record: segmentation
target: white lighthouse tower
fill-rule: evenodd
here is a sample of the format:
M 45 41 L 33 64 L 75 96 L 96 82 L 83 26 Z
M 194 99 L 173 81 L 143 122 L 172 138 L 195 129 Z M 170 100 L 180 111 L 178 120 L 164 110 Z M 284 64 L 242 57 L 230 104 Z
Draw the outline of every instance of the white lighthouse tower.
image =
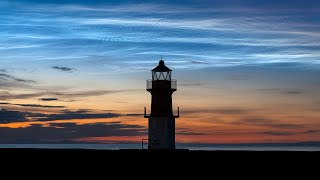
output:
M 164 60 L 163 62 L 162 58 L 159 62 L 159 65 L 152 70 L 152 80 L 147 80 L 147 89 L 151 94 L 152 97 L 151 102 L 151 111 L 150 115 L 146 115 L 146 109 L 143 117 L 148 118 L 148 138 L 149 142 L 148 145 L 148 149 L 175 149 L 175 118 L 179 118 L 179 107 L 178 110 L 178 115 L 174 115 L 172 109 L 172 95 L 177 89 L 177 81 L 170 78 L 172 70 L 165 66 Z

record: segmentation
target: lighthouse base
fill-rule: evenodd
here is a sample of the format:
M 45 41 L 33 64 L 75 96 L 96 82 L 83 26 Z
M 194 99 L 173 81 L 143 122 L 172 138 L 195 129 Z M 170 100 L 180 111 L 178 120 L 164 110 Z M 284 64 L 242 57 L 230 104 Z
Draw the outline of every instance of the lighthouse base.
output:
M 175 149 L 175 118 L 173 117 L 167 118 L 169 117 L 149 117 L 148 126 L 149 124 L 149 129 L 148 134 L 149 140 L 148 149 Z

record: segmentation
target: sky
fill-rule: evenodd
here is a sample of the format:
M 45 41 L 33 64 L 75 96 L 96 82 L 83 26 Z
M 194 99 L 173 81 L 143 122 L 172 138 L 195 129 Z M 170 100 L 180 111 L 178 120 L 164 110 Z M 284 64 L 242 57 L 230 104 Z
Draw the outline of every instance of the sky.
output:
M 176 142 L 181 143 L 280 143 L 314 141 L 320 141 L 320 0 L 256 0 L 252 1 L 238 0 L 188 0 L 184 1 L 118 0 L 107 1 L 99 0 L 0 0 L 0 143 L 116 143 L 139 142 L 147 137 L 147 119 L 143 118 L 144 106 L 150 111 L 151 95 L 146 90 L 146 80 L 151 78 L 151 69 L 156 67 L 162 55 L 167 66 L 173 70 L 172 77 L 178 81 L 178 89 L 173 95 L 174 114 L 180 106 L 180 118 L 176 120 Z

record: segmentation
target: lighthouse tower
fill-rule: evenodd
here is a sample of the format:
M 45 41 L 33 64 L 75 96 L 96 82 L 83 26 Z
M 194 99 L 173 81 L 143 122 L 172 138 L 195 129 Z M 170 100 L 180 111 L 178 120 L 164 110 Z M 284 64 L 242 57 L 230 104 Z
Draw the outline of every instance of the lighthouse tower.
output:
M 172 109 L 172 95 L 177 89 L 177 81 L 170 78 L 172 70 L 165 66 L 165 62 L 161 59 L 159 62 L 159 65 L 152 70 L 152 79 L 147 81 L 147 89 L 151 94 L 151 111 L 150 115 L 146 115 L 146 109 L 143 117 L 148 118 L 148 138 L 149 142 L 148 145 L 148 149 L 175 149 L 175 118 L 179 118 L 179 107 L 178 110 L 178 115 L 174 116 Z

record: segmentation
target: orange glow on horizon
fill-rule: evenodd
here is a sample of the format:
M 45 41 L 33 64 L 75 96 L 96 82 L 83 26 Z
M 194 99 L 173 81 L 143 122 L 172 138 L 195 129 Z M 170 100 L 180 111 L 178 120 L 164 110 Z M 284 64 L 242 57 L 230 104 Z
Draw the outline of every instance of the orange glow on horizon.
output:
M 268 128 L 268 124 L 241 124 L 243 116 L 239 115 L 221 116 L 213 116 L 213 114 L 207 113 L 203 113 L 207 115 L 207 118 L 203 117 L 199 120 L 195 117 L 199 114 L 186 114 L 180 118 L 176 119 L 176 141 L 179 143 L 238 143 L 281 142 L 289 142 L 310 141 L 311 139 L 314 141 L 320 141 L 320 137 L 315 134 L 307 134 L 302 132 L 313 127 L 312 124 L 308 125 L 304 124 L 304 129 L 299 130 L 291 129 L 283 130 L 293 135 L 286 136 L 267 134 L 269 132 L 277 132 L 280 130 L 276 126 L 277 124 L 286 122 L 290 120 L 283 120 L 280 122 L 269 121 L 276 124 L 275 125 L 271 124 Z M 34 124 L 40 124 L 44 127 L 50 127 L 50 123 L 75 123 L 79 125 L 82 125 L 98 123 L 118 123 L 126 125 L 138 125 L 147 128 L 147 119 L 139 116 L 119 116 L 121 117 L 94 119 L 80 119 L 64 120 L 46 121 L 42 122 L 38 121 L 21 122 L 17 122 L 5 124 L 0 124 L 0 127 L 17 128 L 26 128 Z M 98 137 L 86 137 L 88 138 L 73 139 L 76 141 L 81 141 L 95 143 L 127 142 L 138 143 L 143 139 L 147 139 L 147 132 L 145 136 L 120 136 Z M 179 134 L 186 131 L 192 133 L 189 135 Z M 295 123 L 299 123 L 298 119 Z M 199 134 L 191 134 L 193 133 L 201 133 Z

